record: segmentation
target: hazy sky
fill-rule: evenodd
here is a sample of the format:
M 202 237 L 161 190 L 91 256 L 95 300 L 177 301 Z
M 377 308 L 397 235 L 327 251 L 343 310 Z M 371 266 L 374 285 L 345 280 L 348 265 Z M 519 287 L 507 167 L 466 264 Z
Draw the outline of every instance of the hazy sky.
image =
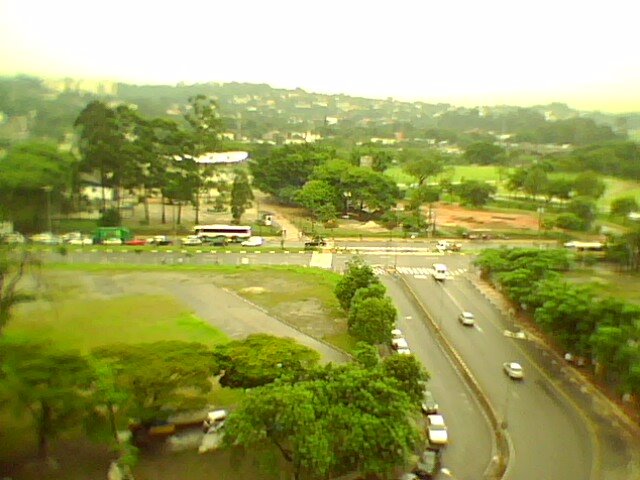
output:
M 290 1 L 266 0 L 139 1 L 0 0 L 0 74 L 28 73 L 45 76 L 112 79 L 135 83 L 162 83 L 224 81 L 263 83 L 285 88 L 301 87 L 308 91 L 471 105 L 511 104 L 528 105 L 559 100 L 578 108 L 617 112 L 640 111 L 640 42 L 638 38 L 640 6 L 639 1 L 509 0 L 393 0 Z

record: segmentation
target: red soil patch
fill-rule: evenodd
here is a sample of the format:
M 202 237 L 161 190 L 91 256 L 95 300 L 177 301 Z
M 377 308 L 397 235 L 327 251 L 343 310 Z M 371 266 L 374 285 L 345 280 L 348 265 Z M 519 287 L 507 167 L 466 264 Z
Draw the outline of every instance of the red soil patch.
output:
M 435 207 L 437 225 L 447 227 L 459 227 L 469 229 L 513 229 L 534 230 L 538 228 L 538 218 L 537 214 L 507 213 L 493 212 L 482 210 L 472 210 L 460 206 L 448 204 L 436 204 Z

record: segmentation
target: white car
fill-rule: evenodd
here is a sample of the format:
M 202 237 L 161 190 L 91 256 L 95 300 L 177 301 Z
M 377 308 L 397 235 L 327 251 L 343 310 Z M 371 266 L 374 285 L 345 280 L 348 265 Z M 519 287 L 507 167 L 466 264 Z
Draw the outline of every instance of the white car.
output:
M 180 241 L 181 245 L 186 246 L 199 246 L 203 244 L 202 239 L 199 237 L 194 235 L 190 235 L 190 236 L 183 237 Z
M 443 416 L 437 414 L 427 415 L 427 431 L 428 439 L 431 444 L 440 446 L 448 444 L 448 434 L 446 425 Z
M 403 334 L 401 330 L 399 329 L 394 329 L 391 331 L 392 339 L 396 339 L 403 338 Z
M 472 313 L 467 311 L 462 311 L 459 316 L 458 319 L 462 325 L 467 326 L 473 326 L 475 322 L 475 318 L 473 314 Z
M 46 232 L 38 234 L 31 236 L 31 241 L 35 243 L 39 243 L 49 245 L 57 245 L 62 243 L 62 238 L 50 232 Z
M 78 237 L 69 239 L 67 242 L 70 245 L 78 245 L 82 246 L 91 245 L 93 244 L 93 240 L 91 236 L 81 236 L 83 237 Z
M 264 238 L 260 236 L 253 236 L 249 238 L 241 243 L 241 246 L 250 247 L 255 247 L 260 246 L 264 244 Z
M 507 362 L 503 364 L 503 369 L 508 376 L 512 379 L 523 379 L 523 375 L 524 376 L 522 367 L 519 363 L 513 362 Z
M 221 429 L 224 425 L 228 417 L 228 412 L 223 409 L 215 410 L 208 413 L 206 418 L 203 423 L 203 429 L 207 434 L 216 432 Z
M 115 237 L 110 237 L 112 238 L 107 238 L 102 241 L 102 244 L 105 245 L 122 245 L 122 239 Z
M 412 352 L 411 352 L 409 348 L 399 348 L 397 351 L 398 354 L 403 355 L 411 355 Z
M 407 349 L 409 348 L 408 344 L 405 338 L 399 337 L 400 338 L 395 338 L 391 340 L 391 345 L 394 350 Z

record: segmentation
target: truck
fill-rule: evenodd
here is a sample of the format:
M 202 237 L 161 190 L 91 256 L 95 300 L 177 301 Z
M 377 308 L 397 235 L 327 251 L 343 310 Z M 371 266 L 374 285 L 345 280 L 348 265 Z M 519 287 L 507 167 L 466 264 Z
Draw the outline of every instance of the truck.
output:
M 119 242 L 123 244 L 133 238 L 132 232 L 128 228 L 124 227 L 98 227 L 93 235 L 93 244 L 102 244 L 107 240 L 118 239 L 122 242 Z

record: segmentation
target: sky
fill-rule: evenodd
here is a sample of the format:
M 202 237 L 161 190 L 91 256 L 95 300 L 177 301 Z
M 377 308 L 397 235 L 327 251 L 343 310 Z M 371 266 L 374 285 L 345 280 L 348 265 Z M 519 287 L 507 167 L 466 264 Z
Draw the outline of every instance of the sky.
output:
M 0 0 L 0 75 L 28 74 L 56 78 L 79 78 L 113 80 L 141 84 L 163 84 L 213 82 L 265 83 L 278 88 L 300 88 L 312 92 L 348 95 L 471 106 L 505 104 L 526 106 L 557 101 L 579 109 L 618 112 L 640 111 L 640 41 L 637 36 L 640 5 L 637 1 L 499 0 L 320 0 L 184 0 L 174 1 Z

